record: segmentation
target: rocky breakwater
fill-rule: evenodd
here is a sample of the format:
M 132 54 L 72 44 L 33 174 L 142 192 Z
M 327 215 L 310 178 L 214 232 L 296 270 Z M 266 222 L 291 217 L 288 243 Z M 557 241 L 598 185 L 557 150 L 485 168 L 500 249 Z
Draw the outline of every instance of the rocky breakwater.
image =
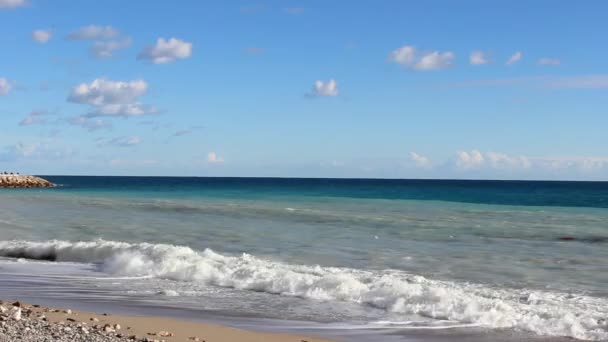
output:
M 39 188 L 54 187 L 54 184 L 46 180 L 39 177 L 28 175 L 6 174 L 0 174 L 0 188 Z

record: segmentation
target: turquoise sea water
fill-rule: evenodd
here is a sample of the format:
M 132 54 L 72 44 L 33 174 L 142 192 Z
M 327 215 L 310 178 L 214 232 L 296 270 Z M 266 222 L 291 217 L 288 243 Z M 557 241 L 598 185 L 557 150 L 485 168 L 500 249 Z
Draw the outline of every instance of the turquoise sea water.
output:
M 534 336 L 561 336 L 589 340 L 608 340 L 608 182 L 534 182 L 291 179 L 104 177 L 46 177 L 62 186 L 52 189 L 0 190 L 0 276 L 16 283 L 41 284 L 46 298 L 76 297 L 85 300 L 116 300 L 184 307 L 224 315 L 318 322 L 364 329 L 477 329 L 520 332 Z

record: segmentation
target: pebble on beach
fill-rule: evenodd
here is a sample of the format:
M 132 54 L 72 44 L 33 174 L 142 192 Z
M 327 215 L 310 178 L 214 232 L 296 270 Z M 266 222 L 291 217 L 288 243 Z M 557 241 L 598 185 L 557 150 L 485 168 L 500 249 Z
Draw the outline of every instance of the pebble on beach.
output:
M 123 342 L 144 341 L 148 338 L 136 339 L 133 335 L 130 339 L 115 331 L 120 329 L 120 324 L 106 324 L 102 326 L 97 325 L 90 328 L 86 327 L 86 322 L 80 322 L 71 318 L 67 318 L 65 322 L 52 323 L 47 320 L 45 316 L 40 313 L 36 313 L 30 309 L 37 306 L 27 306 L 19 302 L 9 304 L 0 302 L 0 342 L 12 342 L 16 341 L 25 342 L 38 342 L 43 341 L 66 342 Z M 66 310 L 62 313 L 72 314 L 72 310 Z M 49 310 L 47 311 L 60 312 L 59 310 Z M 92 321 L 98 321 L 98 319 L 91 318 Z

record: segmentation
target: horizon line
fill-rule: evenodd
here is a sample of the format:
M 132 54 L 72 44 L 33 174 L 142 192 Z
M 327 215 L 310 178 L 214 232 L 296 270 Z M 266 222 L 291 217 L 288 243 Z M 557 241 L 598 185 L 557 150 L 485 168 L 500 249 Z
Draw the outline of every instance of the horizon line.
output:
M 300 176 L 200 176 L 156 175 L 89 175 L 67 174 L 32 174 L 33 176 L 44 177 L 88 177 L 143 178 L 199 178 L 222 179 L 290 179 L 345 180 L 379 180 L 394 181 L 398 180 L 405 181 L 463 181 L 510 182 L 573 182 L 606 183 L 608 180 L 584 180 L 562 179 L 501 179 L 479 178 L 398 178 L 376 177 L 333 177 L 311 176 L 302 177 Z

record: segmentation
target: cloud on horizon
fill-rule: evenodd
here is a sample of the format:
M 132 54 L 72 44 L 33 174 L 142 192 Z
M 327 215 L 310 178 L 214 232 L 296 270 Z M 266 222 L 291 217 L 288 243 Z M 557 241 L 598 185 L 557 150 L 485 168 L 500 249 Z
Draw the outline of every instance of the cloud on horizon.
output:
M 427 157 L 419 154 L 415 152 L 410 152 L 410 158 L 414 163 L 416 167 L 421 168 L 431 168 L 432 166 L 431 160 Z
M 214 152 L 209 152 L 207 155 L 207 162 L 215 164 L 216 163 L 223 163 L 224 161 L 224 159 L 219 156 Z
M 0 161 L 10 161 L 12 162 L 25 159 L 36 160 L 58 160 L 75 155 L 76 154 L 75 150 L 68 148 L 56 148 L 47 142 L 37 143 L 29 143 L 18 142 L 18 143 L 6 146 L 0 152 Z
M 384 174 L 391 178 L 461 179 L 535 180 L 543 179 L 552 180 L 603 180 L 608 179 L 608 156 L 532 156 L 524 154 L 510 154 L 493 151 L 484 151 L 477 149 L 455 151 L 452 156 L 439 161 L 432 160 L 427 156 L 414 152 L 410 152 L 407 158 L 402 158 L 400 163 L 393 159 L 372 161 L 362 159 L 356 163 L 348 162 L 350 174 L 358 168 L 363 170 L 361 165 L 365 165 L 366 172 L 372 174 Z M 355 173 L 355 177 L 360 176 Z
M 494 151 L 482 152 L 476 149 L 469 151 L 457 151 L 454 158 L 443 163 L 438 168 L 445 170 L 452 170 L 461 174 L 478 175 L 510 175 L 514 176 L 539 175 L 551 175 L 578 176 L 594 174 L 601 172 L 608 171 L 608 157 L 585 157 L 581 156 L 571 157 L 538 157 L 522 155 L 511 155 Z

